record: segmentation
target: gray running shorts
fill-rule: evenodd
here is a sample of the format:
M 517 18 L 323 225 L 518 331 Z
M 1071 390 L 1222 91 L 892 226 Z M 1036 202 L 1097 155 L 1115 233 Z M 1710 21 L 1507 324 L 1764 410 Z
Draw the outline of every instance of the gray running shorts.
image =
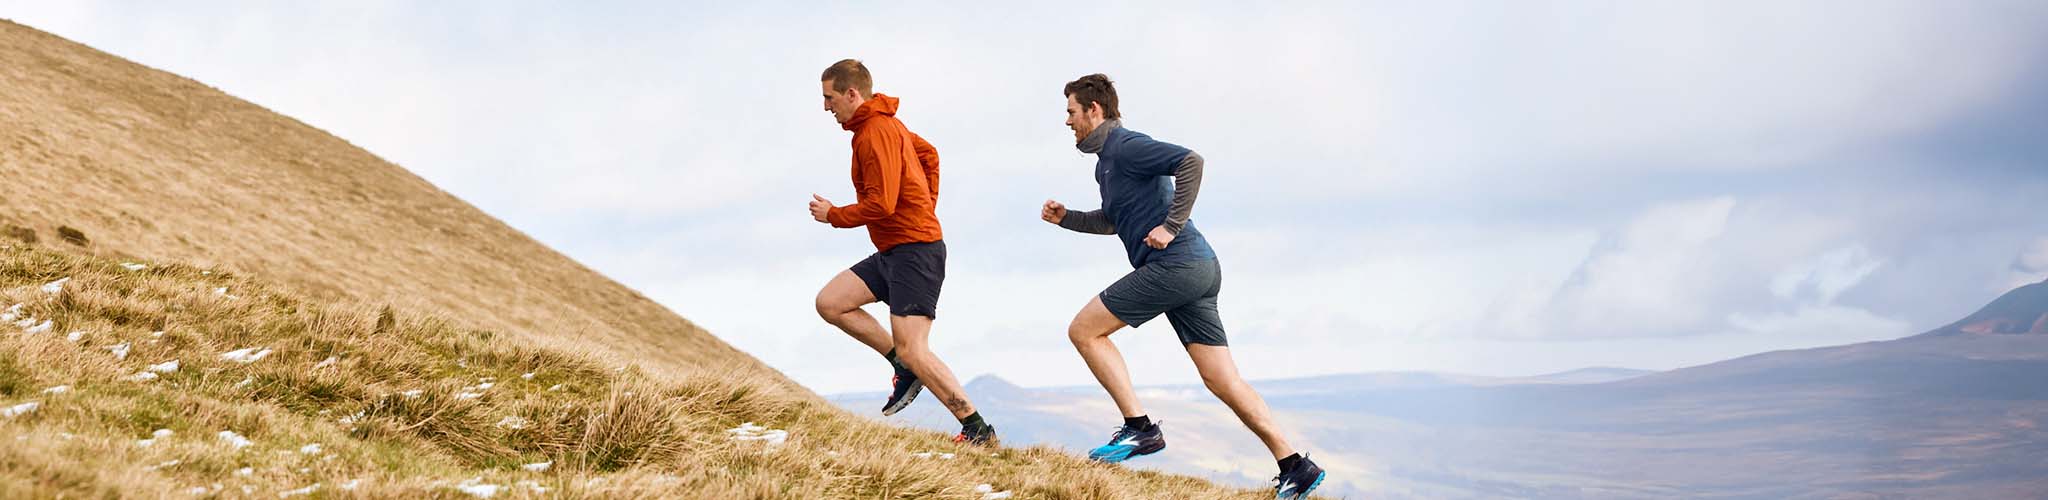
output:
M 1217 305 L 1221 286 L 1220 263 L 1214 259 L 1181 261 L 1157 261 L 1145 264 L 1111 285 L 1099 294 L 1099 298 L 1111 313 L 1132 327 L 1137 327 L 1162 314 L 1166 316 L 1182 343 L 1223 346 L 1227 344 Z

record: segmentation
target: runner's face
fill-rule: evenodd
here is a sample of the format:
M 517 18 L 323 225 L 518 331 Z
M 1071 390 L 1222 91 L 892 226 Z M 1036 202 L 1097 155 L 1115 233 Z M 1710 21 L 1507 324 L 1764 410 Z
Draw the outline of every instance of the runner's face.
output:
M 1085 109 L 1076 101 L 1072 95 L 1068 95 L 1066 108 L 1067 114 L 1066 124 L 1074 133 L 1077 144 L 1084 140 L 1091 131 L 1103 121 L 1100 106 L 1093 106 Z
M 854 112 L 861 103 L 856 90 L 850 87 L 843 93 L 834 90 L 834 81 L 825 79 L 821 84 L 825 110 L 832 113 L 838 123 L 844 124 L 853 116 Z

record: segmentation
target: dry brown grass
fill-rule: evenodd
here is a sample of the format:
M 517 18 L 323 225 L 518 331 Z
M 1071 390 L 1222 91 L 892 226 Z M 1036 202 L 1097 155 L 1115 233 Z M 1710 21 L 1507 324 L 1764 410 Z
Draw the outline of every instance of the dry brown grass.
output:
M 708 366 L 782 377 L 658 304 L 564 256 L 404 170 L 327 133 L 190 80 L 150 68 L 17 24 L 0 20 L 0 223 L 11 240 L 38 238 L 46 245 L 73 245 L 100 256 L 168 259 L 248 273 L 319 299 L 401 304 L 474 327 L 502 331 L 531 341 L 587 344 L 645 364 L 651 371 L 680 373 Z
M 595 352 L 564 352 L 424 315 L 370 305 L 323 305 L 237 275 L 164 262 L 134 272 L 109 259 L 32 247 L 0 246 L 0 308 L 20 303 L 19 316 L 53 322 L 51 332 L 31 334 L 12 322 L 0 324 L 0 408 L 37 401 L 38 410 L 0 422 L 0 498 L 200 496 L 267 497 L 317 484 L 319 497 L 469 498 L 456 488 L 469 480 L 506 487 L 499 498 L 539 496 L 573 498 L 981 498 L 972 488 L 984 482 L 1023 498 L 1257 498 L 1261 493 L 1221 488 L 1203 480 L 1096 465 L 1052 449 L 991 449 L 954 444 L 940 434 L 883 426 L 737 370 L 701 370 L 659 378 Z M 727 430 L 747 421 L 791 432 L 784 445 L 734 440 Z M 247 365 L 222 358 L 220 354 L 249 346 L 272 349 L 274 354 Z M 151 382 L 129 380 L 147 367 L 174 359 L 180 367 Z M 234 449 L 216 435 L 231 430 L 254 444 Z M 69 277 L 59 293 L 45 293 L 42 284 Z M 523 471 L 520 464 L 553 462 L 546 472 Z M 921 451 L 956 454 L 956 459 L 916 458 Z M 141 447 L 157 428 L 174 433 Z M 107 348 L 130 345 L 124 360 Z M 71 390 L 53 395 L 43 391 L 62 384 Z M 318 453 L 298 452 L 317 442 Z

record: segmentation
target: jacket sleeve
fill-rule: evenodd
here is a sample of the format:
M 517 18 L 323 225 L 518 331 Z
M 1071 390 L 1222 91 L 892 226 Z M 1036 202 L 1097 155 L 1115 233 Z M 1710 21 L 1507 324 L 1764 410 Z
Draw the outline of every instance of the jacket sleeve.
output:
M 1198 153 L 1190 151 L 1179 163 L 1173 174 L 1175 178 L 1173 195 L 1166 220 L 1163 225 L 1173 234 L 1178 235 L 1190 218 L 1194 203 L 1199 193 L 1205 161 Z
M 1091 211 L 1069 210 L 1058 226 L 1078 232 L 1107 235 L 1116 234 L 1116 228 L 1102 209 Z
M 836 207 L 827 211 L 827 219 L 833 226 L 841 228 L 859 227 L 892 215 L 895 211 L 904 170 L 909 159 L 901 157 L 896 151 L 885 150 L 880 141 L 870 140 L 854 146 L 855 160 L 862 174 L 856 204 Z
M 923 170 L 932 197 L 936 198 L 939 191 L 939 157 L 935 147 L 918 135 L 911 133 L 910 137 L 913 142 L 916 158 Z

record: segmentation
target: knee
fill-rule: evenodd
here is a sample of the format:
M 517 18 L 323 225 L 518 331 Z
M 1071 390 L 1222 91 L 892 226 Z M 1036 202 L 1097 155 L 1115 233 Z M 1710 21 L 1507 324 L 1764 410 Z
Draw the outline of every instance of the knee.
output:
M 1082 345 L 1100 336 L 1085 328 L 1078 320 L 1069 326 L 1068 332 L 1069 340 L 1077 346 Z
M 928 345 L 924 340 L 905 335 L 892 335 L 891 341 L 899 357 L 907 357 L 915 355 L 921 355 L 928 351 Z
M 839 301 L 834 300 L 821 291 L 814 301 L 814 306 L 816 311 L 819 316 L 829 322 L 835 321 L 838 316 L 846 312 L 846 308 L 842 307 Z
M 1236 377 L 1232 376 L 1208 374 L 1203 374 L 1201 378 L 1203 383 L 1208 390 L 1214 394 L 1225 394 L 1234 392 L 1237 387 L 1242 384 L 1242 380 Z

